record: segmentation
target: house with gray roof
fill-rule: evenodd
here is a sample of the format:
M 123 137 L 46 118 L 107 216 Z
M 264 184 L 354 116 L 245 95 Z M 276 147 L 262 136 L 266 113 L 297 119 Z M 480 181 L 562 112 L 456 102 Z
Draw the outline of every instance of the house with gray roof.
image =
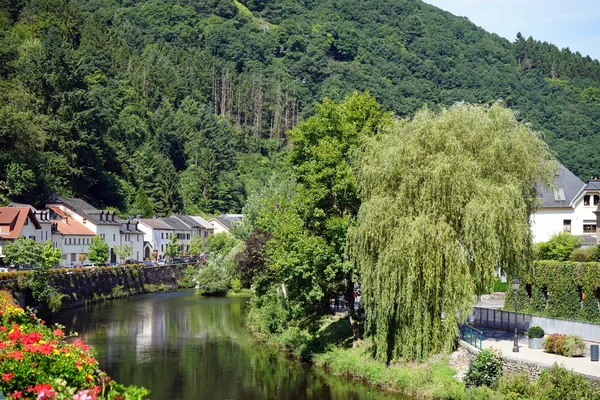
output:
M 211 223 L 214 228 L 214 233 L 230 233 L 234 226 L 241 224 L 243 218 L 243 214 L 223 214 L 218 217 L 210 219 L 208 222 Z
M 192 240 L 195 236 L 200 236 L 204 242 L 207 238 L 214 233 L 214 227 L 207 221 L 203 218 L 199 216 L 189 216 L 178 214 L 172 215 L 172 218 L 176 218 L 182 222 L 191 229 L 191 236 Z
M 144 245 L 144 258 L 154 258 L 153 253 L 155 253 L 158 258 L 162 258 L 166 249 L 167 244 L 170 242 L 171 235 L 174 233 L 174 229 L 169 225 L 160 219 L 153 218 L 155 219 L 136 219 L 139 222 L 138 227 L 144 234 L 144 241 L 148 243 Z
M 541 208 L 531 216 L 531 224 L 534 242 L 548 241 L 556 234 L 563 231 L 567 231 L 574 235 L 581 237 L 586 245 L 596 244 L 597 219 L 595 212 L 600 206 L 600 182 L 596 177 L 585 183 L 560 163 L 559 169 L 555 177 L 553 186 L 549 188 L 537 188 L 542 204 Z
M 180 247 L 182 253 L 189 253 L 191 239 L 192 235 L 192 229 L 189 227 L 179 219 L 174 217 L 169 218 L 161 218 L 159 219 L 174 229 L 173 230 L 173 235 L 175 235 L 177 239 L 177 243 Z

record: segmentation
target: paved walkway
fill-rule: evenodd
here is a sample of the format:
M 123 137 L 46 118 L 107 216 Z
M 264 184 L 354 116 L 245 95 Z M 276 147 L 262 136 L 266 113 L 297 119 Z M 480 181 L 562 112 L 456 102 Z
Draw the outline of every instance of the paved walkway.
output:
M 527 337 L 521 333 L 519 335 L 519 353 L 513 352 L 514 333 L 486 328 L 476 327 L 483 332 L 484 339 L 482 345 L 483 348 L 489 348 L 500 349 L 503 355 L 526 361 L 532 361 L 552 367 L 555 362 L 567 369 L 575 372 L 600 378 L 600 362 L 594 362 L 590 361 L 589 343 L 587 343 L 586 350 L 586 356 L 582 357 L 566 357 L 544 352 L 542 349 L 538 350 L 528 349 Z

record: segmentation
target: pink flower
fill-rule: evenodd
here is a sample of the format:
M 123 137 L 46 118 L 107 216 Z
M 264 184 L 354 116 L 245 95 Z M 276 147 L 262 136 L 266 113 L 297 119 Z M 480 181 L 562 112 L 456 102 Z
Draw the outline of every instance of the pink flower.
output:
M 53 333 L 55 336 L 60 338 L 64 336 L 64 333 L 59 329 L 55 329 L 53 332 Z
M 10 372 L 12 373 L 2 373 L 2 378 L 1 376 L 2 381 L 7 382 L 14 378 L 14 372 Z

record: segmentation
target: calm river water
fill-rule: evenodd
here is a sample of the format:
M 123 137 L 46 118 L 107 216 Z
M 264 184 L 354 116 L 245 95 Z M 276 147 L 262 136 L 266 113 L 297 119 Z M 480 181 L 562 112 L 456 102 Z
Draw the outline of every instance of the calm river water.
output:
M 100 367 L 114 379 L 123 384 L 144 386 L 151 390 L 150 398 L 154 400 L 205 399 L 345 399 L 375 400 L 391 398 L 372 389 L 315 371 L 302 364 L 268 352 L 253 344 L 245 325 L 246 299 L 212 298 L 199 297 L 191 291 L 174 292 L 149 294 L 101 303 L 68 311 L 57 316 L 52 321 L 66 326 L 66 331 L 79 332 L 79 336 L 97 350 Z

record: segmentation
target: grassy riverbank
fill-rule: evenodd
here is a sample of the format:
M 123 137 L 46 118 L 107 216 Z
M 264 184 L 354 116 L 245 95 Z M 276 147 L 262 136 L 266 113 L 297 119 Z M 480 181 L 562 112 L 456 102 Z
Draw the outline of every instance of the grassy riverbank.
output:
M 352 331 L 348 318 L 327 317 L 322 320 L 320 329 L 312 333 L 295 327 L 289 328 L 280 334 L 266 336 L 255 331 L 255 336 L 262 342 L 301 360 L 312 362 L 314 366 L 325 373 L 359 381 L 387 392 L 397 393 L 414 399 L 499 400 L 517 399 L 544 400 L 552 399 L 571 400 L 587 399 L 600 400 L 600 396 L 584 378 L 557 366 L 543 373 L 536 382 L 528 382 L 524 375 L 508 375 L 499 379 L 493 389 L 484 386 L 470 388 L 456 378 L 457 371 L 452 367 L 451 356 L 436 355 L 421 363 L 413 362 L 396 362 L 389 365 L 376 361 L 372 355 L 369 341 L 352 342 Z

